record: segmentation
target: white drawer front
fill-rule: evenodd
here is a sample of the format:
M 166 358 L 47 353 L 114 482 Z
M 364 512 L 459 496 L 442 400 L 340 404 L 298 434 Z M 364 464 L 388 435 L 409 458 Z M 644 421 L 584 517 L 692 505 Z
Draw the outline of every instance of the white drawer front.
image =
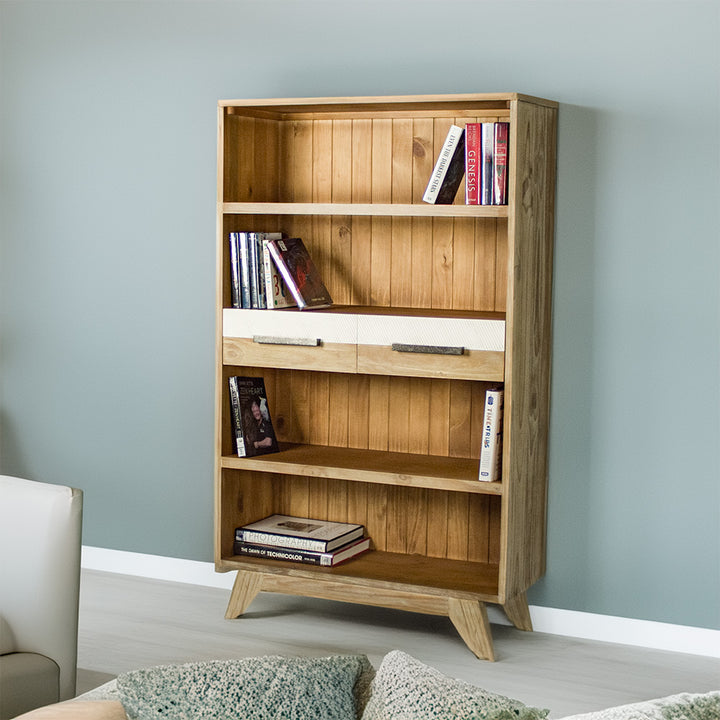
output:
M 338 313 L 324 313 L 317 311 L 259 310 L 247 310 L 225 309 L 223 313 L 223 336 L 230 338 L 253 338 L 276 339 L 280 342 L 287 341 L 289 345 L 296 340 L 300 345 L 304 341 L 326 343 L 355 344 L 357 339 L 357 321 L 355 315 Z
M 359 315 L 358 320 L 358 344 L 389 346 L 396 344 L 442 347 L 463 348 L 467 350 L 504 351 L 505 343 L 505 324 L 504 320 L 399 316 L 389 316 Z

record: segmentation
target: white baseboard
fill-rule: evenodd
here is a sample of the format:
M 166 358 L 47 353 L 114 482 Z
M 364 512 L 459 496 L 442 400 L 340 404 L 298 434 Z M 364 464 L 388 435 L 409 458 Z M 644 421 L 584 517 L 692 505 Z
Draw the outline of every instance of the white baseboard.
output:
M 569 637 L 593 640 L 720 658 L 720 630 L 700 628 L 538 606 L 530 606 L 530 613 L 535 631 Z M 82 565 L 84 569 L 131 575 L 159 580 L 230 589 L 234 580 L 235 573 L 216 573 L 212 563 L 157 556 L 123 551 L 83 546 L 82 553 Z M 491 605 L 488 609 L 490 622 L 498 624 L 509 624 L 503 612 Z

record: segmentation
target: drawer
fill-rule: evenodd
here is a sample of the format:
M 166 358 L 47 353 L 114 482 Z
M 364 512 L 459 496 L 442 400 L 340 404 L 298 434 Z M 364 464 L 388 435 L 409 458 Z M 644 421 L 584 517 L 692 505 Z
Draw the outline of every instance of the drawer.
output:
M 504 380 L 504 342 L 505 324 L 503 320 L 472 318 L 457 318 L 390 316 L 370 316 L 358 316 L 358 372 L 362 373 L 500 381 Z
M 244 310 L 224 309 L 223 314 L 223 363 L 227 365 L 240 365 L 292 369 L 355 373 L 357 365 L 356 352 L 356 316 L 346 314 L 291 311 L 285 310 Z

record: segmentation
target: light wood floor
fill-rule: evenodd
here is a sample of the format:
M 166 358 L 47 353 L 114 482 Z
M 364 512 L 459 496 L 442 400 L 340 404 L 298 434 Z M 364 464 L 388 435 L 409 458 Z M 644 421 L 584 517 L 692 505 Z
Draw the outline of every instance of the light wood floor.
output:
M 292 655 L 366 654 L 376 668 L 387 651 L 398 648 L 449 675 L 536 706 L 550 708 L 552 718 L 683 692 L 703 692 L 720 689 L 720 660 L 536 633 L 525 633 L 503 625 L 493 625 L 496 663 L 477 660 L 464 645 L 448 619 L 356 605 L 263 593 L 255 600 L 244 617 L 230 621 L 223 618 L 230 591 L 85 570 L 82 575 L 78 667 L 78 693 L 92 689 L 124 671 L 152 665 L 271 654 Z

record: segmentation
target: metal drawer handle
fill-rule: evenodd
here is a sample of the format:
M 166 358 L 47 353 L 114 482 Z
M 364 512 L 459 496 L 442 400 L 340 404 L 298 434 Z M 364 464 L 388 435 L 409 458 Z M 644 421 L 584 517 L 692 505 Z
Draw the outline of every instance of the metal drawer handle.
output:
M 393 351 L 411 353 L 439 354 L 440 355 L 453 355 L 458 356 L 464 354 L 464 347 L 440 346 L 433 346 L 409 344 L 397 343 L 393 343 L 391 347 Z
M 319 346 L 321 343 L 321 338 L 295 338 L 271 336 L 263 336 L 255 335 L 253 338 L 253 342 L 261 344 L 287 345 L 302 346 Z

